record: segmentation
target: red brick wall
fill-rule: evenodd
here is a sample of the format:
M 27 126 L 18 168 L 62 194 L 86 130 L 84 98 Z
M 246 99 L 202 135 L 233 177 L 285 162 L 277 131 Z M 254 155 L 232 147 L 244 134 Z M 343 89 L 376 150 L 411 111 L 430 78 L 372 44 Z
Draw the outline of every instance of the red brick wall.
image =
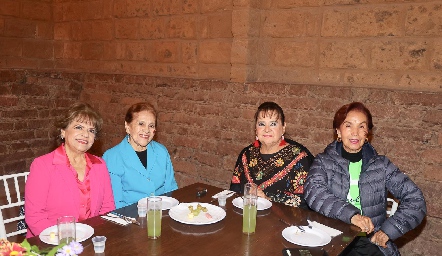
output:
M 61 1 L 41 0 L 0 0 L 0 57 L 0 68 L 32 68 L 107 73 L 142 74 L 154 76 L 220 80 L 239 82 L 267 82 L 400 89 L 420 91 L 441 91 L 442 73 L 442 1 L 354 1 L 318 0 L 314 1 L 260 0 L 247 1 L 235 0 L 182 0 L 113 0 L 65 0 Z
M 52 0 L 0 0 L 0 68 L 27 68 L 42 69 L 53 68 L 54 48 L 53 34 L 54 32 L 54 24 L 52 16 Z
M 82 89 L 82 75 L 72 74 L 39 73 L 24 71 L 4 70 L 0 70 L 0 175 L 28 171 L 30 164 L 35 157 L 47 153 L 53 149 L 56 145 L 54 138 L 60 133 L 55 130 L 53 124 L 54 120 L 60 115 L 60 110 L 71 104 L 79 99 Z
M 442 80 L 441 72 L 442 54 L 440 41 L 442 34 L 441 25 L 442 1 L 302 1 L 274 0 L 272 1 L 233 1 L 232 28 L 233 36 L 231 80 L 236 81 L 252 81 L 306 84 L 339 85 L 366 87 L 412 89 L 434 91 L 440 91 Z
M 112 72 L 116 73 L 143 74 L 171 77 L 181 77 L 229 79 L 230 75 L 230 61 L 232 34 L 232 1 L 169 1 L 149 0 L 145 1 L 131 0 L 99 1 L 54 1 L 54 49 L 55 55 L 54 64 L 57 69 L 80 71 Z

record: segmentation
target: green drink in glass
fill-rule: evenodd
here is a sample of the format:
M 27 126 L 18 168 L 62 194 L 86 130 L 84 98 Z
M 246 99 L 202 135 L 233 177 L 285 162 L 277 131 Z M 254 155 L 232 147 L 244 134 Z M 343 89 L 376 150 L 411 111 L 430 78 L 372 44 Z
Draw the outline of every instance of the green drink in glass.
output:
M 160 237 L 161 235 L 161 229 L 162 207 L 162 198 L 153 196 L 148 198 L 148 203 L 147 222 L 148 238 L 152 239 L 156 239 Z
M 247 183 L 244 185 L 243 208 L 243 233 L 246 234 L 251 234 L 255 233 L 256 224 L 257 206 L 257 188 L 256 184 L 252 183 Z
M 148 219 L 147 223 L 148 231 L 148 237 L 151 238 L 155 239 L 161 236 L 161 223 L 162 211 L 160 210 L 149 210 L 148 213 Z
M 243 233 L 248 234 L 255 233 L 256 223 L 257 208 L 256 204 L 254 205 L 244 205 L 243 210 Z

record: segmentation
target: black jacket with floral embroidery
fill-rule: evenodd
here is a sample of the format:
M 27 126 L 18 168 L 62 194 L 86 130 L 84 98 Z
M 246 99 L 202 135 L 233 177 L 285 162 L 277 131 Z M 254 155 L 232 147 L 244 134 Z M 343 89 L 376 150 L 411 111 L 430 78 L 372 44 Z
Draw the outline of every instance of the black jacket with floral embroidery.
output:
M 276 153 L 271 155 L 260 155 L 260 147 L 256 147 L 252 144 L 242 150 L 236 163 L 230 187 L 230 190 L 242 193 L 243 189 L 245 183 L 250 182 L 257 184 L 260 189 L 274 202 L 283 203 L 287 205 L 304 208 L 308 208 L 303 197 L 303 187 L 310 166 L 313 160 L 312 154 L 302 145 L 294 141 L 286 139 L 288 145 Z

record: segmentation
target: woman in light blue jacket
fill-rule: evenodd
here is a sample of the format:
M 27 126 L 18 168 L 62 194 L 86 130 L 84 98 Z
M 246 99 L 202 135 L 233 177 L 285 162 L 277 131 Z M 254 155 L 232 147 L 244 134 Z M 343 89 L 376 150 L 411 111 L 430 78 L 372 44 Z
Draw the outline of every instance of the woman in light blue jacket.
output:
M 160 195 L 177 189 L 178 187 L 174 176 L 174 172 L 170 156 L 164 145 L 152 140 L 155 134 L 156 128 L 156 112 L 152 105 L 145 103 L 138 103 L 131 106 L 128 110 L 125 117 L 125 127 L 127 135 L 119 144 L 105 152 L 103 156 L 110 173 L 116 208 L 120 208 L 136 202 L 140 199 L 152 195 Z

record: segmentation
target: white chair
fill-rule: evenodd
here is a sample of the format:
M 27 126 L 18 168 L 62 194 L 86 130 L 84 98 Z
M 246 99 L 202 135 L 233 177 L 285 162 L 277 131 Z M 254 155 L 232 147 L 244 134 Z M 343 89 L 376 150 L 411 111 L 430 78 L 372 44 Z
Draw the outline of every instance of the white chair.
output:
M 20 234 L 26 233 L 27 232 L 26 228 L 18 231 L 14 231 L 7 233 L 5 225 L 12 222 L 17 222 L 24 219 L 24 216 L 18 216 L 19 208 L 24 205 L 24 201 L 22 196 L 20 192 L 20 188 L 24 188 L 24 185 L 27 179 L 29 172 L 23 172 L 25 173 L 12 174 L 8 175 L 0 176 L 0 182 L 4 181 L 3 182 L 4 188 L 7 204 L 0 205 L 0 238 L 6 238 Z M 16 208 L 17 217 L 9 217 L 13 211 L 7 211 L 7 215 L 5 212 L 5 209 L 9 209 L 11 208 Z M 5 198 L 1 195 L 0 198 L 3 202 Z M 23 185 L 20 187 L 18 182 L 23 182 Z M 0 189 L 0 195 L 3 194 Z
M 387 198 L 387 204 L 391 203 L 391 207 L 388 207 L 388 204 L 387 207 L 387 216 L 389 217 L 393 215 L 396 211 L 398 207 L 398 202 L 391 198 Z

